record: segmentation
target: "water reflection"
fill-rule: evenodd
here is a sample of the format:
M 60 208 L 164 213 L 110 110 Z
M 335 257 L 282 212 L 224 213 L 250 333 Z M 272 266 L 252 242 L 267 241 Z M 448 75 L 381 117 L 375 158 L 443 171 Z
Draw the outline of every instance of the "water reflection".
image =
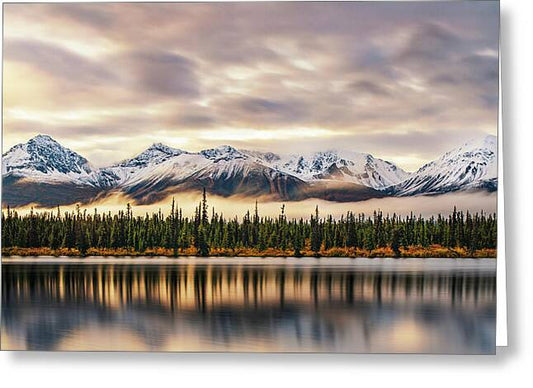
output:
M 436 270 L 416 269 L 403 270 L 400 266 L 361 267 L 349 264 L 329 266 L 322 260 L 319 266 L 308 260 L 295 265 L 278 264 L 250 265 L 243 261 L 204 263 L 185 261 L 168 264 L 3 264 L 2 272 L 2 349 L 61 350 L 146 350 L 169 351 L 287 351 L 492 353 L 495 348 L 495 328 L 496 292 L 495 265 L 456 266 Z

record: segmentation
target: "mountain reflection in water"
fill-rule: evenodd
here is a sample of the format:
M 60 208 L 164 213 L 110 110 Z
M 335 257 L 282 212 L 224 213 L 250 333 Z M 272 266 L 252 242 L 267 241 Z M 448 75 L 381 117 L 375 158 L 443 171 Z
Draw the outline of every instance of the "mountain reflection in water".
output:
M 495 353 L 496 283 L 494 260 L 411 260 L 387 260 L 339 259 L 328 266 L 328 259 L 279 259 L 266 262 L 229 259 L 197 261 L 190 259 L 161 264 L 138 264 L 133 261 L 105 263 L 3 263 L 2 268 L 2 349 L 57 350 L 220 351 L 323 352 L 376 352 Z M 367 262 L 375 265 L 358 265 Z

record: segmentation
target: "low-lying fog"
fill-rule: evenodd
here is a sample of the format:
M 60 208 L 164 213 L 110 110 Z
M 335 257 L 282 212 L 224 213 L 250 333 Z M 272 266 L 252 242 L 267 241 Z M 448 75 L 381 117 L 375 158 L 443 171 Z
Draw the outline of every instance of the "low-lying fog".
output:
M 412 212 L 417 215 L 428 216 L 439 214 L 446 215 L 453 211 L 454 205 L 459 210 L 477 212 L 495 213 L 497 208 L 497 193 L 481 193 L 452 193 L 435 196 L 402 197 L 374 199 L 358 202 L 342 203 L 313 199 L 297 202 L 275 202 L 259 201 L 258 208 L 260 216 L 277 216 L 280 212 L 281 206 L 285 204 L 285 212 L 288 218 L 308 217 L 313 214 L 318 204 L 321 217 L 330 214 L 337 218 L 349 211 L 356 213 L 372 214 L 374 210 L 380 209 L 385 213 L 406 215 Z M 208 195 L 209 214 L 214 206 L 216 213 L 223 213 L 225 217 L 241 217 L 249 210 L 253 212 L 255 205 L 255 199 L 249 198 L 226 198 Z M 115 196 L 96 203 L 80 206 L 82 211 L 94 212 L 95 208 L 100 212 L 125 210 L 128 199 L 119 196 Z M 156 204 L 146 205 L 135 205 L 130 201 L 135 216 L 160 211 L 167 215 L 171 208 L 172 196 Z M 177 205 L 182 208 L 184 216 L 191 216 L 201 199 L 201 194 L 181 194 L 174 195 Z M 61 213 L 75 210 L 76 205 L 60 206 Z M 32 207 L 28 206 L 16 209 L 19 214 L 27 214 Z M 34 211 L 56 211 L 56 209 L 34 207 Z

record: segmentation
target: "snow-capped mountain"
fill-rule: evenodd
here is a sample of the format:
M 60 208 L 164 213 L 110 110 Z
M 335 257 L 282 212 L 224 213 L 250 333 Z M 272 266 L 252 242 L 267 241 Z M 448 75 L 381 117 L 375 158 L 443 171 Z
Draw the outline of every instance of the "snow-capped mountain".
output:
M 497 186 L 497 137 L 489 135 L 483 138 L 470 141 L 446 153 L 441 157 L 423 166 L 410 177 L 399 184 L 391 188 L 391 193 L 402 196 L 424 194 L 437 194 L 460 190 L 479 189 L 495 190 Z
M 365 154 L 318 153 L 309 157 L 304 162 L 308 169 L 298 170 L 295 161 L 300 159 L 295 156 L 280 156 L 276 154 L 245 150 L 238 150 L 228 145 L 221 146 L 192 153 L 172 149 L 172 157 L 159 160 L 151 159 L 149 163 L 133 163 L 126 161 L 107 169 L 101 170 L 116 177 L 118 187 L 124 192 L 138 200 L 153 200 L 154 196 L 160 197 L 174 191 L 196 190 L 205 187 L 211 192 L 219 195 L 272 196 L 282 199 L 293 200 L 316 196 L 338 200 L 352 200 L 380 196 L 374 187 L 385 187 L 400 181 L 405 172 L 392 164 Z M 327 187 L 317 182 L 329 181 Z M 325 194 L 324 189 L 332 192 Z
M 33 203 L 49 206 L 90 201 L 102 191 L 99 181 L 101 172 L 91 166 L 87 159 L 60 144 L 49 136 L 39 135 L 31 139 L 27 143 L 15 145 L 2 156 L 2 200 L 3 204 L 14 206 L 26 205 Z
M 116 177 L 115 189 L 127 194 L 139 202 L 152 202 L 174 192 L 200 190 L 204 187 L 212 193 L 225 196 L 235 195 L 266 196 L 272 196 L 285 199 L 293 199 L 303 183 L 298 178 L 281 172 L 261 163 L 254 157 L 244 153 L 230 146 L 225 145 L 205 150 L 196 153 L 180 151 L 175 153 L 169 158 L 154 160 L 132 168 L 129 160 L 120 164 L 101 170 Z
M 132 158 L 120 162 L 109 167 L 105 167 L 99 170 L 97 180 L 102 188 L 111 188 L 129 182 L 130 184 L 136 181 L 141 180 L 146 176 L 157 174 L 163 174 L 164 170 L 157 167 L 181 155 L 188 155 L 186 151 L 169 147 L 160 143 L 155 143 L 144 151 Z
M 277 169 L 296 176 L 305 181 L 328 180 L 351 182 L 375 189 L 380 190 L 399 183 L 408 178 L 409 174 L 402 169 L 390 162 L 376 158 L 369 154 L 343 151 L 329 151 L 325 152 L 319 152 L 308 155 L 291 155 L 287 157 L 282 157 L 271 154 L 266 154 L 265 160 Z
M 83 157 L 45 135 L 39 135 L 25 143 L 16 145 L 3 155 L 3 204 L 20 205 L 34 203 L 53 205 L 87 201 L 118 192 L 130 197 L 137 203 L 152 203 L 174 193 L 206 189 L 211 193 L 224 196 L 266 196 L 274 199 L 295 200 L 318 198 L 335 201 L 355 201 L 378 197 L 435 194 L 464 189 L 495 189 L 497 185 L 496 152 L 496 137 L 490 136 L 467 143 L 424 166 L 414 173 L 408 173 L 392 163 L 364 153 L 341 151 L 319 152 L 307 155 L 280 155 L 269 152 L 239 150 L 227 145 L 195 152 L 189 152 L 156 143 L 134 157 L 104 168 L 96 169 Z
M 86 182 L 91 180 L 95 173 L 95 170 L 84 157 L 69 149 L 61 145 L 49 136 L 45 135 L 39 135 L 29 140 L 27 143 L 15 145 L 7 152 L 2 157 L 2 176 L 10 175 L 19 178 L 30 178 L 35 180 L 51 182 L 70 182 L 77 181 Z

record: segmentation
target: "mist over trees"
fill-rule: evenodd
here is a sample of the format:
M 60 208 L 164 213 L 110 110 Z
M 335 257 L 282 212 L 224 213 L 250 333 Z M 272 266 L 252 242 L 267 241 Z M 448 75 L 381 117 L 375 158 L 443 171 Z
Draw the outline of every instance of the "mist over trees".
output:
M 428 248 L 436 246 L 452 249 L 460 249 L 468 256 L 472 256 L 478 249 L 496 249 L 497 237 L 497 219 L 495 214 L 462 212 L 455 209 L 447 218 L 441 215 L 425 218 L 412 214 L 405 217 L 375 211 L 371 217 L 349 211 L 337 220 L 330 215 L 321 215 L 318 205 L 310 218 L 288 219 L 283 204 L 277 217 L 260 217 L 257 202 L 253 211 L 249 211 L 241 218 L 226 218 L 209 207 L 205 192 L 192 217 L 185 217 L 181 208 L 173 200 L 170 214 L 164 216 L 161 211 L 143 216 L 134 216 L 130 205 L 117 213 L 80 210 L 62 213 L 59 207 L 56 211 L 39 213 L 31 211 L 28 215 L 21 216 L 11 209 L 2 212 L 2 246 L 5 255 L 9 248 L 48 248 L 52 250 L 76 250 L 82 256 L 91 253 L 91 249 L 101 252 L 121 252 L 154 254 L 155 250 L 162 249 L 169 255 L 186 255 L 208 256 L 212 254 L 235 255 L 248 251 L 251 256 L 264 254 L 281 256 L 324 255 L 354 255 L 363 250 L 368 255 L 385 248 L 394 256 L 406 256 L 410 247 Z

